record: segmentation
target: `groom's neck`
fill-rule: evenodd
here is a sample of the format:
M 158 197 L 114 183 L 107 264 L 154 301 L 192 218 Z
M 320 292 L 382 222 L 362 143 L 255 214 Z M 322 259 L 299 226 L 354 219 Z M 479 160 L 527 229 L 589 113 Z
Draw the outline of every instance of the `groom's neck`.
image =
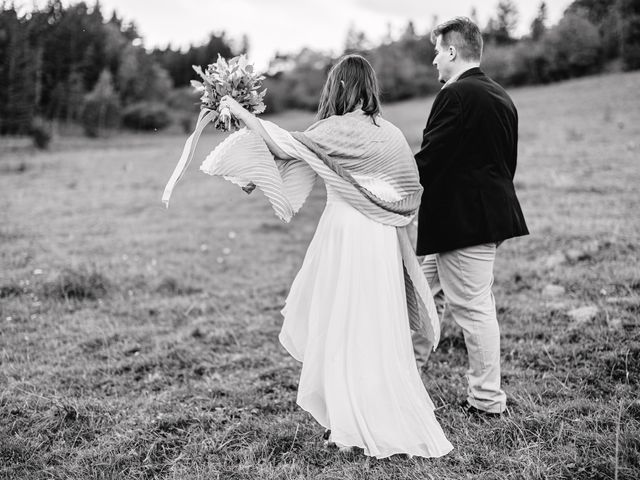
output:
M 454 77 L 459 75 L 472 68 L 476 68 L 480 66 L 480 62 L 475 62 L 466 61 L 462 62 L 456 63 L 456 67 L 454 71 L 453 72 L 452 77 Z

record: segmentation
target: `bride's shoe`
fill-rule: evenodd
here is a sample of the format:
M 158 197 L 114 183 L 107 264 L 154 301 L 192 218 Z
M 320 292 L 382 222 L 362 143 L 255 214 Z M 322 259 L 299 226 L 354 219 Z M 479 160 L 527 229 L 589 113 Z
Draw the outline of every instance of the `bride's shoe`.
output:
M 323 435 L 323 444 L 325 448 L 337 448 L 340 453 L 351 453 L 355 451 L 357 447 L 351 446 L 339 446 L 338 448 L 334 441 L 331 441 L 331 429 L 326 429 Z
M 325 448 L 332 448 L 336 446 L 335 443 L 330 440 L 331 431 L 332 430 L 328 429 L 324 431 L 323 438 L 323 444 Z

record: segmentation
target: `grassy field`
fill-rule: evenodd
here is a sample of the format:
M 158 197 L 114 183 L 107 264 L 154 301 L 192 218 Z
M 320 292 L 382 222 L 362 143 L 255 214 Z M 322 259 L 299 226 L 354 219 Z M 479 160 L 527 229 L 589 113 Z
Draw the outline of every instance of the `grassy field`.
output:
M 450 321 L 444 323 L 443 340 L 424 377 L 444 430 L 456 448 L 449 456 L 434 460 L 395 458 L 379 460 L 322 449 L 322 429 L 294 403 L 300 366 L 278 344 L 279 311 L 323 209 L 324 189 L 318 186 L 302 212 L 288 225 L 278 222 L 261 194 L 248 195 L 226 182 L 205 176 L 193 165 L 175 192 L 171 208 L 165 211 L 159 199 L 184 142 L 184 134 L 126 135 L 94 141 L 77 138 L 58 138 L 47 153 L 0 142 L 0 479 L 117 479 L 140 478 L 195 479 L 558 479 L 562 478 L 631 479 L 640 478 L 640 123 L 639 72 L 583 79 L 555 85 L 511 91 L 520 112 L 520 157 L 516 185 L 532 235 L 507 242 L 498 250 L 495 291 L 502 331 L 503 377 L 511 413 L 497 420 L 467 419 L 457 405 L 465 396 L 466 353 L 461 333 Z M 385 116 L 402 128 L 415 151 L 432 99 L 419 99 L 386 107 Z M 313 119 L 308 113 L 292 113 L 272 119 L 289 129 L 304 129 Z M 223 137 L 212 132 L 204 136 L 195 159 L 197 164 Z

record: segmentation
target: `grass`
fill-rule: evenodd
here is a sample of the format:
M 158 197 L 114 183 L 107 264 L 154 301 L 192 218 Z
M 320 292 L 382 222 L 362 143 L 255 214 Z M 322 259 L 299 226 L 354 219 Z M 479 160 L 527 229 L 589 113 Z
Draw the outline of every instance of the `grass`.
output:
M 164 210 L 159 197 L 185 141 L 183 134 L 123 135 L 94 142 L 76 137 L 54 139 L 49 153 L 0 143 L 0 466 L 0 479 L 164 478 L 169 479 L 548 479 L 580 478 L 631 479 L 640 477 L 640 242 L 640 168 L 640 103 L 637 99 L 640 73 L 587 78 L 550 86 L 513 90 L 520 114 L 520 158 L 516 183 L 532 235 L 507 242 L 498 250 L 495 290 L 502 332 L 503 379 L 511 414 L 499 420 L 468 420 L 456 406 L 464 397 L 466 354 L 460 331 L 448 320 L 444 325 L 442 342 L 424 376 L 440 420 L 456 450 L 437 460 L 393 458 L 379 461 L 356 454 L 340 454 L 322 449 L 322 429 L 294 403 L 300 366 L 279 347 L 280 309 L 323 209 L 324 189 L 316 188 L 302 212 L 288 225 L 280 224 L 260 194 L 246 196 L 240 189 L 203 175 L 193 165 L 175 192 L 170 210 Z M 420 99 L 387 106 L 384 115 L 402 128 L 415 151 L 432 99 Z M 272 119 L 289 129 L 302 129 L 313 120 L 310 114 L 293 112 Z M 197 155 L 199 160 L 222 139 L 220 134 L 205 134 Z M 570 310 L 587 306 L 597 307 L 591 318 L 572 318 Z M 549 284 L 563 287 L 554 294 L 545 289 Z

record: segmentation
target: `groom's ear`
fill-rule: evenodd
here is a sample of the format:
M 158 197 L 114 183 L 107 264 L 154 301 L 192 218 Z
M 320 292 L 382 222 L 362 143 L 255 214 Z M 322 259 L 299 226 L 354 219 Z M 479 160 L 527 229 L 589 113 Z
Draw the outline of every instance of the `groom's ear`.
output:
M 452 61 L 456 59 L 457 57 L 457 51 L 455 46 L 451 45 L 450 45 L 448 49 L 449 51 L 449 59 Z

